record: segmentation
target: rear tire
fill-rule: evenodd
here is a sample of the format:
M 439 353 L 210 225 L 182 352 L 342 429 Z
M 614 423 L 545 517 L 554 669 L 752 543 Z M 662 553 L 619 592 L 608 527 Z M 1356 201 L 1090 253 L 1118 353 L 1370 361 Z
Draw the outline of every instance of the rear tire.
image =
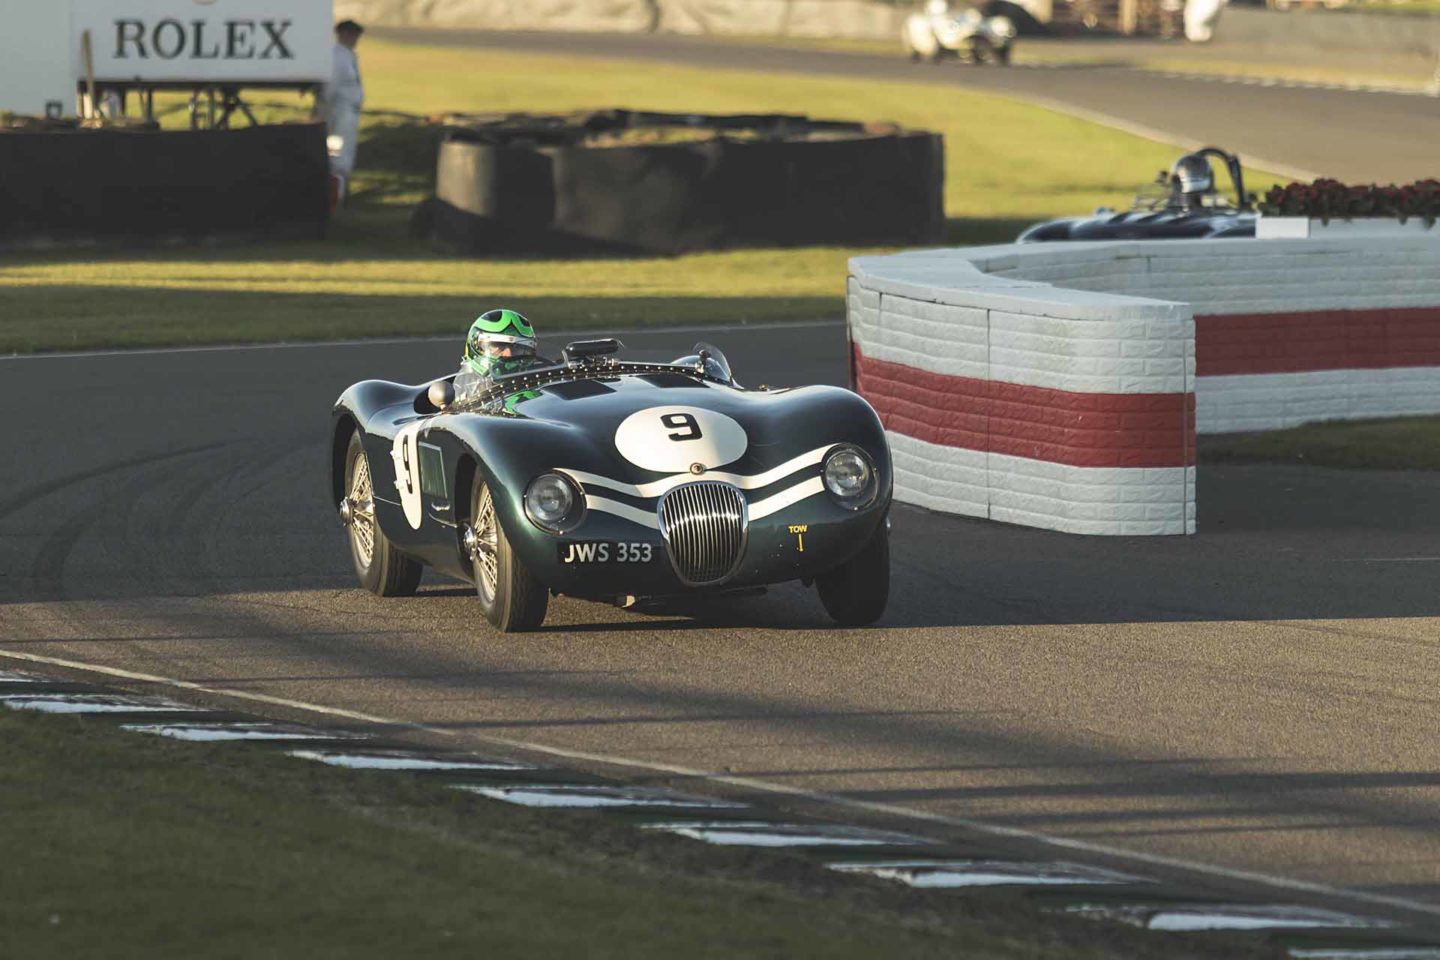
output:
M 409 596 L 414 594 L 421 580 L 423 567 L 421 563 L 400 553 L 387 538 L 375 517 L 373 480 L 360 436 L 358 432 L 351 435 L 346 455 L 345 490 L 351 513 L 348 530 L 354 568 L 363 588 L 381 597 Z
M 473 487 L 469 525 L 472 536 L 467 539 L 476 591 L 487 620 L 498 630 L 505 633 L 530 631 L 542 626 L 548 607 L 548 590 L 528 569 L 513 549 L 499 521 L 488 485 L 478 474 Z
M 862 626 L 872 624 L 882 616 L 888 603 L 890 568 L 887 522 L 882 523 L 859 553 L 844 564 L 818 577 L 816 583 L 821 602 L 829 615 L 843 626 Z

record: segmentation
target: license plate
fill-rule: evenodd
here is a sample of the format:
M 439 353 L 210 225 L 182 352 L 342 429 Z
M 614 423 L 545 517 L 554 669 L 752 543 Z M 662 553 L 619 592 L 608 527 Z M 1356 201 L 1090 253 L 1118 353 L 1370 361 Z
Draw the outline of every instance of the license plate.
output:
M 560 563 L 569 564 L 648 563 L 655 559 L 656 545 L 646 542 L 608 541 L 563 542 L 557 546 Z

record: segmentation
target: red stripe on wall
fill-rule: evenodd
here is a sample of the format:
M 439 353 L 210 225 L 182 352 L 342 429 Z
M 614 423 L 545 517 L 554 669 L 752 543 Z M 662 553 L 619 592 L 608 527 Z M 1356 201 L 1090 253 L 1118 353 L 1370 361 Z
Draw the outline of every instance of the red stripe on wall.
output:
M 1330 370 L 1440 366 L 1440 308 L 1422 308 L 1318 311 L 1297 313 L 1197 316 L 1196 321 L 1196 360 L 1198 376 L 1276 373 Z
M 876 409 L 887 429 L 931 443 L 1084 467 L 1180 467 L 1194 464 L 1195 415 L 1193 394 L 1115 394 L 1074 392 L 938 374 L 867 357 L 852 344 L 856 389 Z

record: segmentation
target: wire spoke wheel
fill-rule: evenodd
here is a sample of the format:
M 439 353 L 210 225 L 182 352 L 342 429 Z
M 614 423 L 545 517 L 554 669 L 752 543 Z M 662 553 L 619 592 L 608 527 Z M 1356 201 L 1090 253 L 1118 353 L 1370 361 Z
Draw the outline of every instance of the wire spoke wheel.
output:
M 345 463 L 344 496 L 338 505 L 341 521 L 345 525 L 356 575 L 365 589 L 381 597 L 407 596 L 414 593 L 420 581 L 423 570 L 421 562 L 404 554 L 388 539 L 378 516 L 374 494 L 374 479 L 359 432 L 350 437 Z
M 360 566 L 367 568 L 373 563 L 375 542 L 375 527 L 373 493 L 373 485 L 366 457 L 361 453 L 355 461 L 350 489 L 348 493 L 353 512 L 349 528 L 352 549 Z
M 481 491 L 479 501 L 476 505 L 471 555 L 475 568 L 477 585 L 483 603 L 488 607 L 494 604 L 499 585 L 499 535 L 494 503 L 489 489 L 486 485 Z
M 471 503 L 471 520 L 462 530 L 464 548 L 471 561 L 473 578 L 481 608 L 490 624 L 502 632 L 534 630 L 543 622 L 548 603 L 548 590 L 530 571 L 516 550 L 503 525 L 489 484 L 477 477 L 474 484 Z

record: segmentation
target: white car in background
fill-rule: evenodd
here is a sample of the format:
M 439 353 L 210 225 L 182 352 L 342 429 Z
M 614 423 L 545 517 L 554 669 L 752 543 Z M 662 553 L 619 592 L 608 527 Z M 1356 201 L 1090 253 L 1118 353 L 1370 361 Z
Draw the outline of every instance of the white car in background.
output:
M 935 62 L 947 57 L 954 57 L 977 64 L 992 62 L 1004 65 L 1009 63 L 1017 30 L 1013 20 L 1004 16 L 985 17 L 979 10 L 972 8 L 952 10 L 946 0 L 928 0 L 923 10 L 908 15 L 903 30 L 903 41 L 911 59 Z

